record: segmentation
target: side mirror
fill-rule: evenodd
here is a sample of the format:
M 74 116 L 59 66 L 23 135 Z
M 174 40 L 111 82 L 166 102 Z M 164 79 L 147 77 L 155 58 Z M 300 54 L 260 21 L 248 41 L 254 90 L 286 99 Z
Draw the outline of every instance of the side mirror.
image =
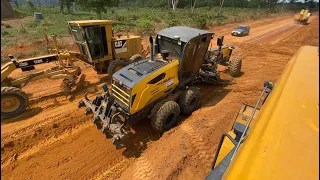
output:
M 218 46 L 222 46 L 223 44 L 223 42 L 224 36 L 222 36 L 217 39 L 217 44 Z
M 266 87 L 272 90 L 273 88 L 273 83 L 271 82 L 265 82 L 264 85 L 264 87 Z

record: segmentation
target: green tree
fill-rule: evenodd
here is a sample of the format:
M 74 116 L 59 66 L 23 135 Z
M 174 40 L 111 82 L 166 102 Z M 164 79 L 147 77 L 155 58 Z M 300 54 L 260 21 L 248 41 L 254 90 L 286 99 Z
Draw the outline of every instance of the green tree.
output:
M 34 5 L 31 0 L 27 0 L 27 3 L 29 7 L 34 8 Z
M 78 3 L 84 8 L 95 11 L 97 13 L 98 19 L 102 19 L 101 14 L 103 13 L 101 12 L 106 12 L 108 7 L 114 7 L 119 5 L 119 0 L 77 0 Z
M 59 0 L 60 8 L 60 12 L 62 12 L 63 14 L 64 10 L 63 12 L 65 5 L 67 8 L 68 14 L 72 13 L 71 12 L 71 7 L 73 2 L 75 2 L 75 0 Z

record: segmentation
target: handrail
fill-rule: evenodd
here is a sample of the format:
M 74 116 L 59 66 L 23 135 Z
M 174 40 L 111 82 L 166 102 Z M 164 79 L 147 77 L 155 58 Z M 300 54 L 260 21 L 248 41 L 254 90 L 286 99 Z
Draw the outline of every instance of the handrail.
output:
M 233 154 L 230 162 L 232 161 L 237 151 L 238 150 L 241 143 L 242 142 L 245 135 L 252 120 L 258 106 L 261 100 L 263 95 L 269 88 L 271 84 L 267 83 L 267 85 L 265 82 L 265 86 L 262 93 L 261 94 L 254 108 L 254 110 L 253 110 L 249 120 L 242 135 L 241 136 L 241 137 L 238 143 L 237 144 L 236 148 Z

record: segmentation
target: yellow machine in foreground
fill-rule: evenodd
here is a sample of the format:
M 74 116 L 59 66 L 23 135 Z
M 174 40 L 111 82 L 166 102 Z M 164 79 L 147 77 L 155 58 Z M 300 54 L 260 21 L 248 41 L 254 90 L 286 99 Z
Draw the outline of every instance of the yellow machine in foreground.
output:
M 307 24 L 307 22 L 311 14 L 310 12 L 309 14 L 309 10 L 303 8 L 300 12 L 301 13 L 297 14 L 294 16 L 295 22 L 302 24 Z
M 213 164 L 213 170 L 206 179 L 211 180 L 218 180 L 223 179 L 238 180 L 257 179 L 261 180 L 280 179 L 300 180 L 302 179 L 315 180 L 319 178 L 319 51 L 318 47 L 305 46 L 300 49 L 289 62 L 274 89 L 272 83 L 267 82 L 263 91 L 255 107 L 244 105 L 236 119 L 232 131 L 224 134 L 221 139 Z M 261 110 L 257 108 L 261 101 L 263 103 Z M 265 99 L 261 98 L 266 94 Z
M 86 57 L 86 62 L 93 65 L 97 72 L 107 72 L 111 76 L 118 70 L 134 61 L 144 58 L 139 54 L 143 54 L 142 53 L 141 37 L 129 35 L 125 36 L 120 35 L 114 38 L 112 27 L 112 20 L 84 20 L 82 21 L 69 21 L 68 24 L 69 30 L 81 54 Z

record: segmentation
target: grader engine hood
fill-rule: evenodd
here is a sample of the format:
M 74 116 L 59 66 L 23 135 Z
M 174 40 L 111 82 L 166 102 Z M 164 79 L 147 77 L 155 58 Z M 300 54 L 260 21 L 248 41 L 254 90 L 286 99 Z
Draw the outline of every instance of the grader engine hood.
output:
M 142 60 L 136 63 L 131 64 L 123 68 L 118 71 L 113 75 L 113 79 L 116 79 L 122 83 L 120 84 L 123 84 L 129 87 L 129 88 L 133 88 L 136 84 L 152 73 L 154 71 L 168 64 L 162 61 L 150 61 L 149 57 L 148 59 Z
M 160 68 L 168 64 L 162 61 L 151 61 L 150 59 L 146 59 L 140 61 L 136 63 L 131 64 L 123 68 L 115 73 L 112 78 L 112 94 L 115 98 L 118 103 L 126 112 L 130 112 L 130 105 L 132 100 L 131 97 L 131 92 L 134 87 L 140 82 L 150 75 L 151 73 Z

